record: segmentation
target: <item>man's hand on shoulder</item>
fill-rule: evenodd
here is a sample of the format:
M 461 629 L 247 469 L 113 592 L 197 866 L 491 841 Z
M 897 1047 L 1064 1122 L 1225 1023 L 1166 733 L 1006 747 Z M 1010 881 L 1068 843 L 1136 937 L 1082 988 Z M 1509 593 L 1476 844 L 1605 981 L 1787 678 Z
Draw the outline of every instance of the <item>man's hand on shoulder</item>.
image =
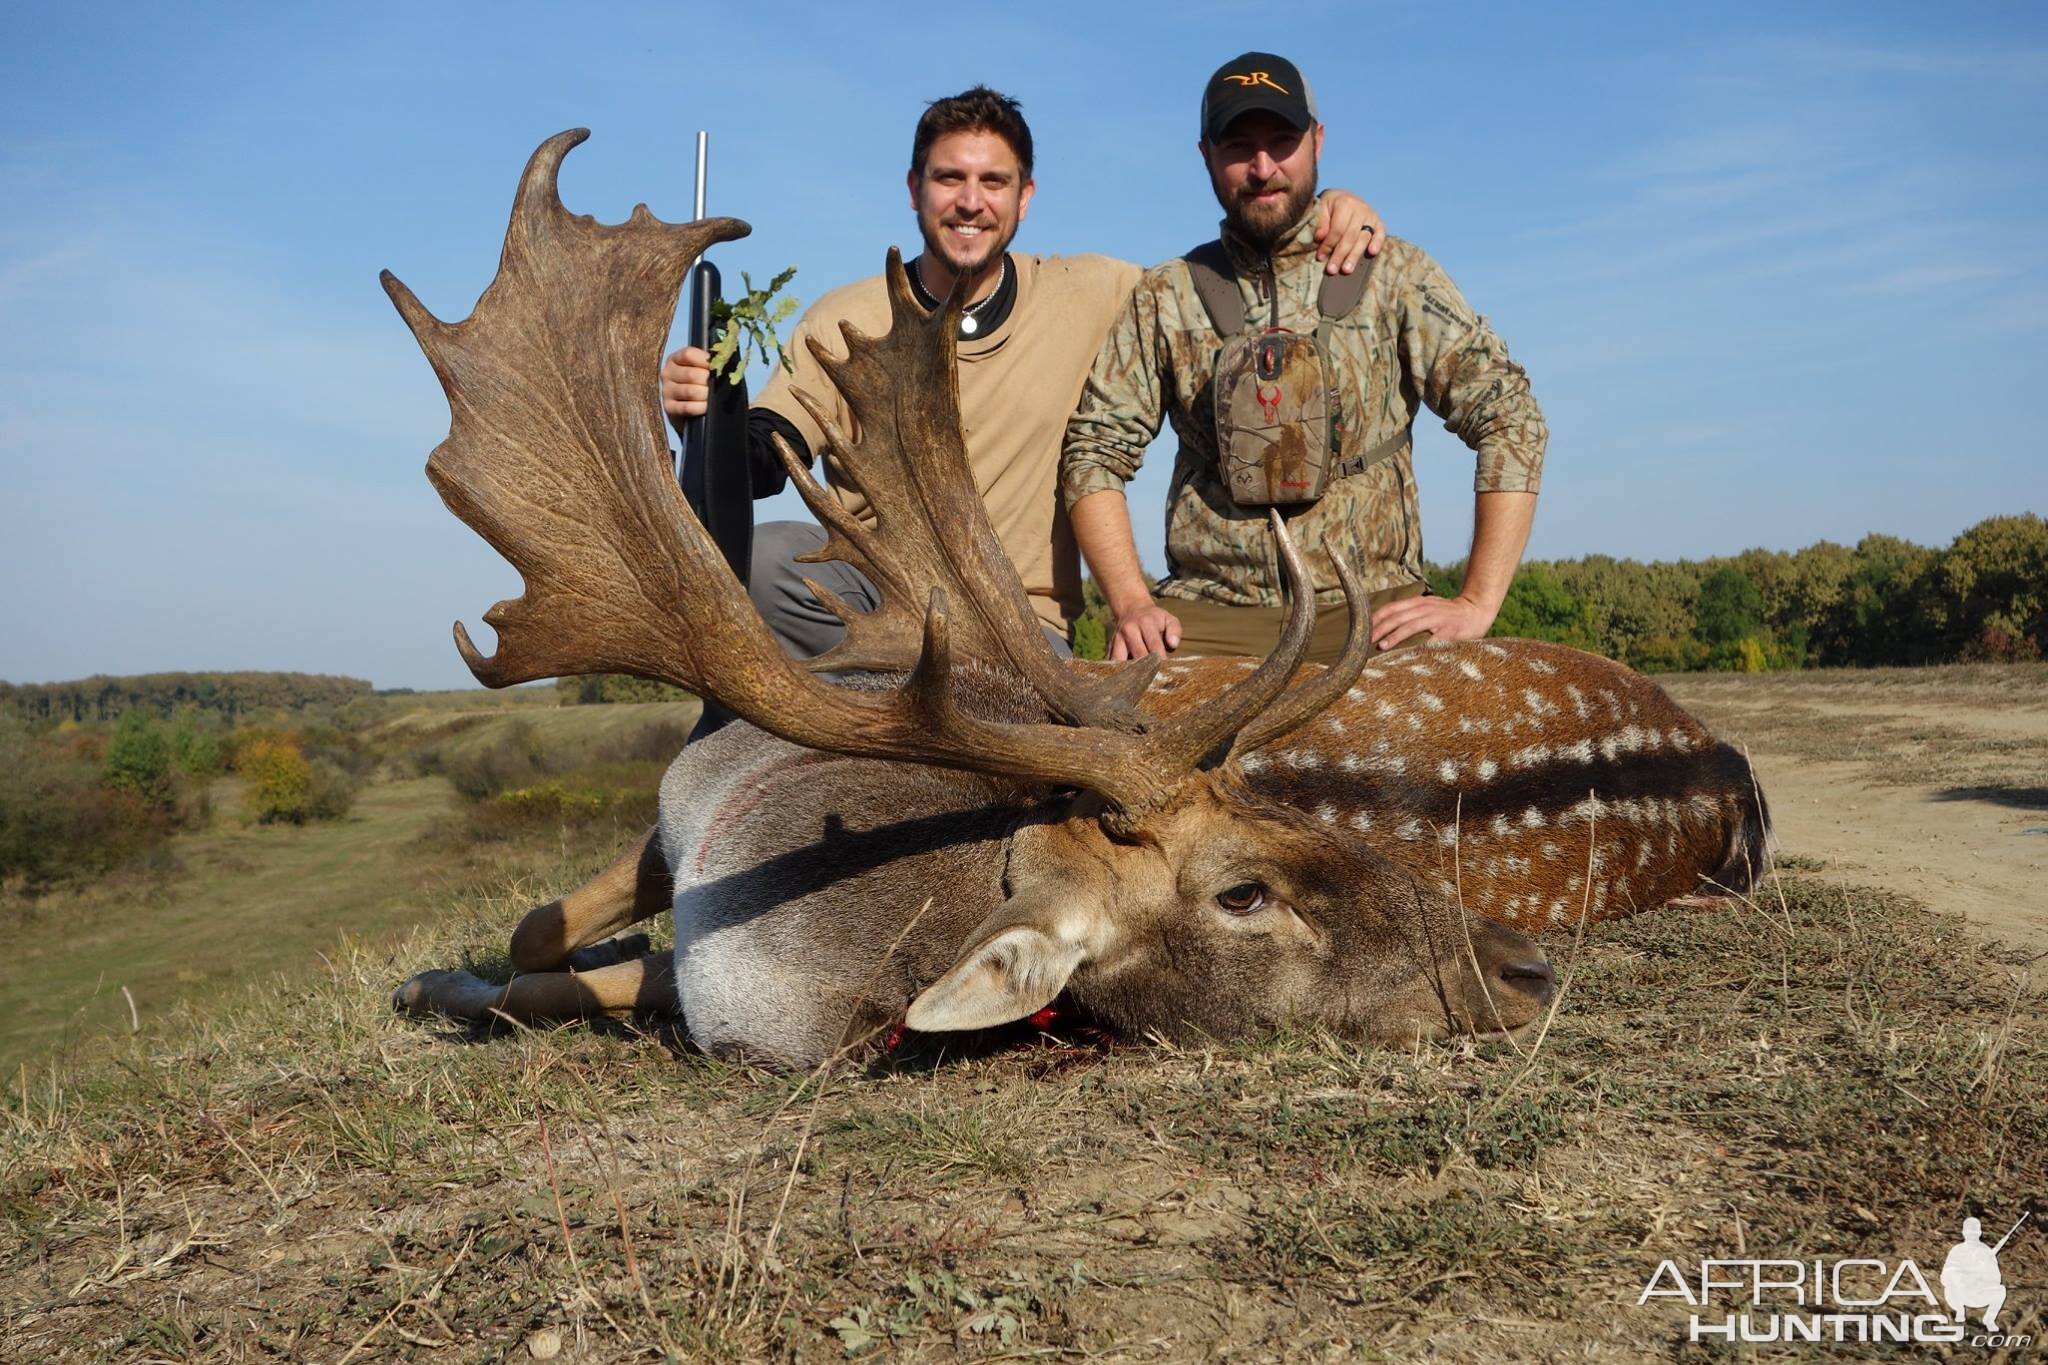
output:
M 1182 633 L 1178 618 L 1155 602 L 1146 603 L 1127 614 L 1116 614 L 1107 654 L 1111 661 L 1122 661 L 1152 654 L 1166 655 L 1178 648 Z
M 668 356 L 661 369 L 660 382 L 662 405 L 672 423 L 678 426 L 692 418 L 701 416 L 707 411 L 711 380 L 708 354 L 703 348 L 685 346 Z
M 1315 240 L 1318 244 L 1317 257 L 1325 263 L 1325 273 L 1332 275 L 1353 273 L 1366 256 L 1378 256 L 1386 239 L 1385 225 L 1380 216 L 1367 202 L 1345 190 L 1331 189 L 1319 196 Z
M 1372 625 L 1375 642 L 1380 649 L 1389 649 L 1420 632 L 1430 632 L 1435 640 L 1475 640 L 1484 638 L 1498 613 L 1463 595 L 1448 598 L 1424 595 L 1393 602 L 1373 610 Z

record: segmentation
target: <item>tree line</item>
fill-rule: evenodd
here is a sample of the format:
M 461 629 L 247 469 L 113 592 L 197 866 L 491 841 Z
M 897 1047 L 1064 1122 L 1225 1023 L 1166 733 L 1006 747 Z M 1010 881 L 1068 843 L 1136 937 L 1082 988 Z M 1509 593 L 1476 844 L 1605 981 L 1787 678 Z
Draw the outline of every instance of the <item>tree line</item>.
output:
M 190 707 L 234 720 L 252 714 L 322 705 L 338 706 L 373 693 L 370 681 L 348 677 L 272 671 L 236 671 L 232 672 L 172 672 L 125 676 L 97 675 L 74 681 L 18 684 L 0 681 L 0 712 L 10 712 L 36 725 L 69 720 L 76 724 L 109 723 L 130 709 L 146 708 L 167 719 Z
M 1494 633 L 1558 641 L 1606 655 L 1645 671 L 1738 670 L 1902 665 L 2040 659 L 2048 639 L 2048 521 L 2035 514 L 1990 517 L 1967 529 L 1945 548 L 1926 548 L 1890 535 L 1867 535 L 1852 548 L 1824 541 L 1796 551 L 1749 550 L 1733 556 L 1690 561 L 1644 563 L 1603 556 L 1526 563 L 1509 592 Z M 1431 572 L 1436 591 L 1455 593 L 1462 566 Z
M 1748 550 L 1737 555 L 1693 561 L 1643 562 L 1597 554 L 1569 560 L 1536 560 L 1523 563 L 1493 627 L 1493 635 L 1555 641 L 1610 657 L 1646 672 L 1852 667 L 2040 659 L 2048 642 L 2048 520 L 2032 513 L 1987 518 L 1939 550 L 1878 533 L 1850 547 L 1824 541 L 1796 551 Z M 1110 614 L 1090 580 L 1087 610 L 1074 631 L 1077 654 L 1102 658 Z M 1455 595 L 1463 578 L 1463 562 L 1426 568 L 1433 592 Z

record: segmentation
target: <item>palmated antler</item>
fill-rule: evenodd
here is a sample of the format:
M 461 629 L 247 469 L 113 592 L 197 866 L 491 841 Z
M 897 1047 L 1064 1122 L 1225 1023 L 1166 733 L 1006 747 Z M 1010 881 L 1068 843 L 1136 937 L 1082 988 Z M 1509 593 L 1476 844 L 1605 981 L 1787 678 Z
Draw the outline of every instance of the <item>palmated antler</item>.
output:
M 848 627 L 843 641 L 807 665 L 814 671 L 909 668 L 921 652 L 925 601 L 934 586 L 948 589 L 955 650 L 1023 677 L 1057 717 L 1070 723 L 1136 731 L 1141 725 L 1136 708 L 1156 667 L 1156 659 L 1104 674 L 1076 673 L 1053 651 L 986 513 L 968 464 L 959 406 L 957 367 L 951 342 L 966 295 L 959 283 L 944 308 L 928 312 L 914 299 L 899 252 L 891 248 L 884 271 L 892 321 L 886 334 L 871 338 L 842 322 L 843 360 L 812 340 L 812 355 L 847 404 L 854 430 L 842 430 L 829 411 L 800 390 L 796 395 L 825 434 L 841 477 L 864 495 L 876 525 L 868 526 L 816 482 L 807 467 L 784 450 L 785 463 L 807 504 L 831 533 L 825 546 L 805 556 L 805 562 L 843 561 L 861 570 L 877 587 L 881 605 L 871 613 L 855 610 L 813 581 L 807 585 Z
M 895 690 L 847 690 L 812 674 L 781 651 L 676 487 L 647 361 L 664 341 L 684 273 L 704 247 L 749 230 L 732 218 L 670 225 L 639 206 L 624 224 L 602 225 L 564 209 L 556 186 L 561 159 L 589 134 L 572 129 L 541 145 L 522 176 L 498 274 L 466 321 L 443 324 L 387 271 L 383 282 L 441 379 L 452 409 L 451 433 L 431 455 L 427 472 L 449 507 L 521 571 L 526 591 L 484 615 L 498 633 L 498 651 L 484 657 L 458 622 L 455 641 L 475 676 L 491 687 L 568 674 L 617 671 L 671 682 L 718 701 L 758 727 L 804 747 L 983 772 L 1100 794 L 1126 825 L 1164 804 L 1184 778 L 1281 694 L 1310 640 L 1314 602 L 1301 561 L 1276 521 L 1293 607 L 1279 646 L 1259 668 L 1205 705 L 1147 730 L 1134 713 L 1152 666 L 1134 665 L 1093 683 L 1071 676 L 1047 644 L 971 482 L 960 433 L 952 338 L 959 300 L 929 319 L 914 305 L 897 255 L 889 257 L 893 329 L 878 340 L 847 331 L 848 359 L 825 363 L 860 428 L 853 436 L 824 424 L 837 455 L 877 512 L 872 531 L 846 515 L 799 469 L 799 486 L 833 532 L 827 550 L 870 573 L 886 605 L 868 618 L 836 606 L 849 625 L 848 642 L 824 666 L 911 666 Z M 955 652 L 1028 682 L 1062 723 L 1000 723 L 962 712 L 954 700 Z

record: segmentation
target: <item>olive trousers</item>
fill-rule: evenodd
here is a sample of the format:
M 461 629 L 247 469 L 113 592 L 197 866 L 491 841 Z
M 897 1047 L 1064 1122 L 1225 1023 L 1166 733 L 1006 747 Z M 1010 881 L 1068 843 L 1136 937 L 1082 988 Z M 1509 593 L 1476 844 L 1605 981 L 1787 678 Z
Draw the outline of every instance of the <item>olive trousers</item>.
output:
M 1204 599 L 1159 598 L 1157 603 L 1179 619 L 1183 635 L 1173 657 L 1216 655 L 1263 657 L 1274 649 L 1285 621 L 1286 607 L 1233 606 Z M 1329 665 L 1340 656 L 1349 626 L 1349 611 L 1344 605 L 1319 610 L 1306 660 Z M 1411 583 L 1373 593 L 1370 598 L 1373 607 L 1422 595 L 1427 590 L 1423 583 Z M 1425 631 L 1404 641 L 1398 648 L 1429 641 L 1431 635 Z

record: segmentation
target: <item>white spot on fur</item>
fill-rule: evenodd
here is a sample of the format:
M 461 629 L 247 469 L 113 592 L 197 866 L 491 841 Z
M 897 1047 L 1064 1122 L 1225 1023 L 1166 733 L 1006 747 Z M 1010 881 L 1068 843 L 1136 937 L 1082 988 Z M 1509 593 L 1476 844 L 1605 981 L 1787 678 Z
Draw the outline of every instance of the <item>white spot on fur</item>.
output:
M 1317 808 L 1316 815 L 1320 821 L 1327 824 L 1336 822 L 1337 810 L 1332 806 L 1326 804 Z
M 1504 815 L 1496 814 L 1492 819 L 1490 826 L 1492 832 L 1496 837 L 1504 839 L 1509 837 L 1511 831 L 1509 822 Z
M 1359 755 L 1348 753 L 1339 759 L 1339 767 L 1345 771 L 1354 772 L 1360 769 L 1363 762 Z
M 1249 773 L 1255 773 L 1263 771 L 1269 766 L 1269 760 L 1264 754 L 1252 753 L 1243 757 L 1240 762 L 1240 766 L 1243 771 Z
M 1582 691 L 1575 684 L 1566 684 L 1566 692 L 1572 704 L 1576 718 L 1585 719 L 1590 716 L 1591 709 Z
M 1430 665 L 1420 662 L 1406 664 L 1407 671 L 1414 675 L 1426 677 L 1434 676 L 1434 670 Z
M 1382 699 L 1375 703 L 1374 707 L 1375 715 L 1382 719 L 1391 719 L 1399 714 L 1398 709 L 1389 701 Z
M 1508 650 L 1494 643 L 1482 643 L 1480 647 L 1482 651 L 1494 657 L 1504 659 L 1508 657 Z
M 1668 741 L 1674 750 L 1680 753 L 1689 753 L 1693 746 L 1692 738 L 1684 730 L 1674 729 L 1668 733 Z
M 1353 702 L 1362 702 L 1367 700 L 1367 695 L 1360 689 L 1353 687 L 1346 692 L 1346 699 Z
M 1522 825 L 1530 829 L 1541 829 L 1546 823 L 1546 819 L 1540 808 L 1534 805 L 1529 805 L 1525 810 L 1521 818 Z
M 1405 717 L 1406 722 L 1412 730 L 1419 732 L 1423 729 L 1423 723 L 1420 716 L 1412 713 Z
M 1338 734 L 1346 733 L 1346 728 L 1342 720 L 1333 713 L 1326 713 L 1323 722 L 1325 727 Z
M 1475 663 L 1469 660 L 1459 660 L 1458 665 L 1459 671 L 1469 679 L 1476 681 L 1483 679 L 1483 673 Z
M 1437 773 L 1439 780 L 1446 784 L 1453 784 L 1457 781 L 1458 773 L 1458 764 L 1451 760 L 1443 760 L 1438 764 Z
M 1350 817 L 1348 824 L 1353 828 L 1360 831 L 1369 831 L 1374 826 L 1369 812 L 1361 810 Z
M 1524 688 L 1521 694 L 1532 715 L 1539 717 L 1558 712 L 1558 707 L 1533 688 Z
M 1405 841 L 1413 841 L 1421 838 L 1421 822 L 1415 818 L 1410 818 L 1397 827 L 1395 833 L 1397 837 Z
M 1589 765 L 1593 758 L 1593 748 L 1590 740 L 1583 738 L 1571 745 L 1562 747 L 1557 751 L 1559 759 L 1570 758 Z
M 1459 841 L 1459 832 L 1455 826 L 1442 826 L 1437 829 L 1437 842 L 1444 847 L 1451 847 Z
M 1321 756 L 1313 751 L 1291 749 L 1284 752 L 1281 756 L 1289 767 L 1299 770 L 1320 768 L 1322 764 Z
M 1491 780 L 1498 773 L 1498 765 L 1492 758 L 1485 758 L 1480 760 L 1476 766 L 1476 774 L 1482 782 Z
M 1417 694 L 1416 698 L 1424 707 L 1433 712 L 1441 712 L 1444 708 L 1444 702 L 1437 696 L 1430 692 L 1425 691 Z
M 1529 668 L 1535 672 L 1547 675 L 1554 674 L 1557 670 L 1553 665 L 1538 657 L 1530 656 L 1526 661 Z

